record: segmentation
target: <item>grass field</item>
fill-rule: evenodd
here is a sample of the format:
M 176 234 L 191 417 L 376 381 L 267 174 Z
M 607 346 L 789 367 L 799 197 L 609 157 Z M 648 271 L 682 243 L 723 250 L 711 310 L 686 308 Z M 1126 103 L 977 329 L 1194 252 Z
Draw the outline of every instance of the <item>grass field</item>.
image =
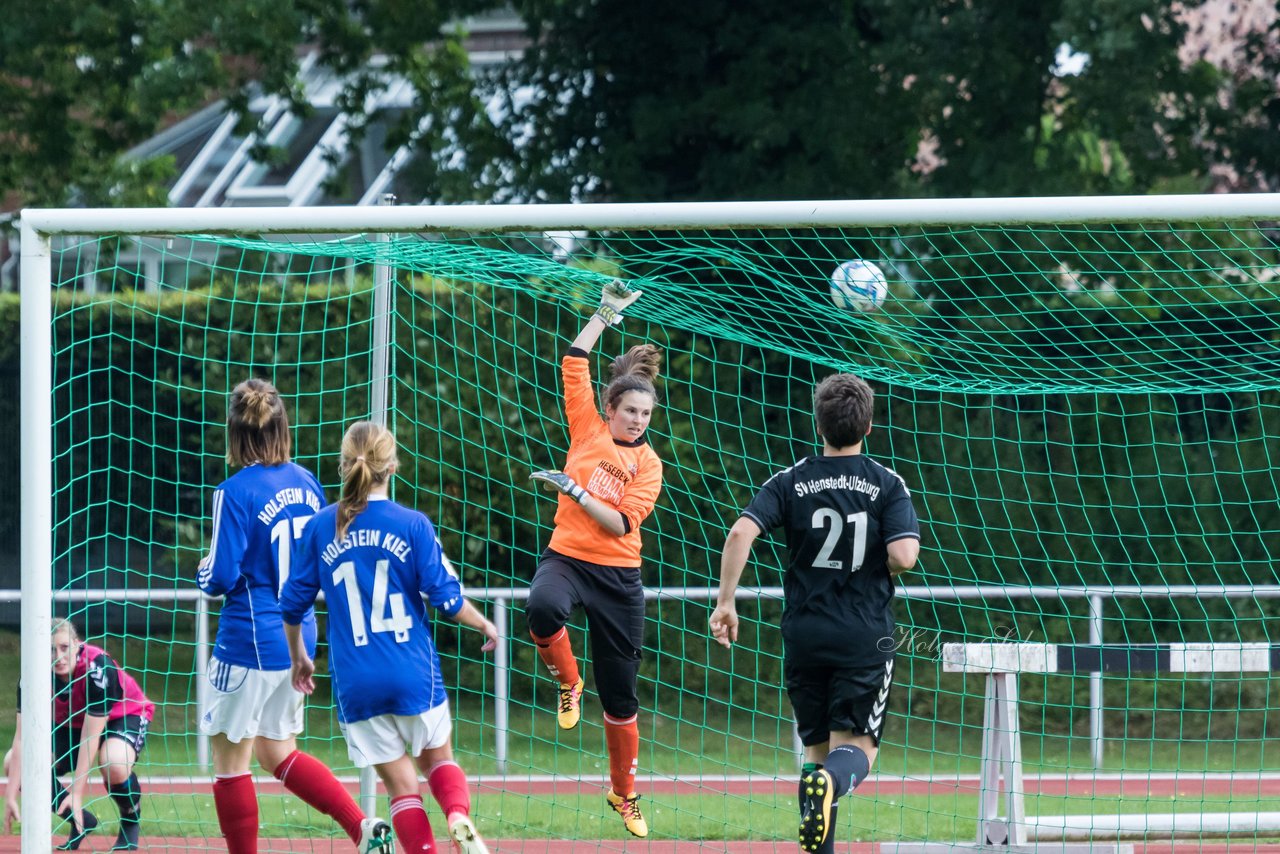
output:
M 794 779 L 796 766 L 788 725 L 735 708 L 730 719 L 689 721 L 651 711 L 642 717 L 641 773 L 679 779 L 738 777 Z M 796 830 L 795 802 L 788 783 L 766 793 L 642 793 L 654 840 L 791 840 Z M 591 785 L 553 795 L 501 790 L 501 783 L 488 779 L 477 791 L 474 814 L 486 835 L 509 838 L 619 839 L 625 836 L 616 817 L 605 811 L 601 787 Z M 189 677 L 163 675 L 190 672 L 189 647 L 130 641 L 122 655 L 130 662 L 144 661 L 147 692 L 160 704 L 138 772 L 142 778 L 208 777 L 209 770 L 196 763 L 196 739 L 191 735 L 195 694 Z M 880 840 L 969 839 L 976 833 L 977 795 L 952 789 L 915 794 L 860 793 L 843 804 L 838 825 L 841 840 Z M 602 726 L 589 702 L 581 727 L 567 734 L 557 728 L 549 707 L 512 704 L 506 773 L 514 777 L 545 775 L 570 780 L 607 775 Z M 1138 775 L 1173 769 L 1189 775 L 1228 771 L 1247 776 L 1277 767 L 1275 748 L 1256 742 L 1127 741 L 1109 743 L 1107 771 Z M 893 720 L 876 769 L 878 774 L 920 777 L 977 774 L 981 730 L 911 718 Z M 1254 811 L 1280 811 L 1280 797 L 1235 798 L 1197 791 L 1189 798 L 1175 793 L 1158 797 L 1138 792 L 1103 797 L 1027 796 L 1028 814 Z M 217 837 L 218 829 L 209 791 L 166 792 L 157 786 L 145 796 L 147 832 L 165 836 Z M 454 741 L 459 760 L 473 777 L 497 775 L 491 707 L 465 699 L 457 708 Z M 1024 735 L 1024 771 L 1028 775 L 1090 772 L 1087 740 L 1029 734 Z M 265 793 L 259 798 L 264 835 L 332 837 L 337 833 L 332 823 L 287 794 Z M 302 746 L 343 775 L 354 775 L 333 715 L 328 708 L 312 708 Z M 15 686 L 18 676 L 18 635 L 0 632 L 0 681 Z M 0 692 L 0 738 L 7 745 L 12 735 L 12 692 Z M 114 808 L 95 784 L 93 809 L 113 824 Z

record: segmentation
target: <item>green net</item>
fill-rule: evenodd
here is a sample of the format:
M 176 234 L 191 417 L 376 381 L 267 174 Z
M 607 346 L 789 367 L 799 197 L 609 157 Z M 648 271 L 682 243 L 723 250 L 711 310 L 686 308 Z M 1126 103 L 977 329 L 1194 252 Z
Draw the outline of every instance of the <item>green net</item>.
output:
M 1157 837 L 1155 814 L 1261 813 L 1280 811 L 1280 704 L 1270 666 L 1244 668 L 1241 643 L 1271 663 L 1280 588 L 1280 231 L 1269 222 L 439 235 L 313 240 L 68 238 L 54 246 L 55 614 L 76 618 L 86 639 L 107 647 L 159 706 L 138 770 L 144 781 L 145 834 L 201 851 L 218 845 L 205 751 L 196 733 L 205 614 L 192 578 L 210 537 L 209 494 L 226 475 L 222 427 L 228 391 L 249 375 L 270 379 L 289 400 L 296 456 L 337 498 L 337 447 L 347 424 L 372 413 L 377 355 L 389 355 L 388 420 L 402 446 L 395 498 L 429 514 L 471 594 L 509 638 L 496 660 L 447 621 L 435 629 L 455 717 L 454 748 L 474 783 L 477 825 L 502 851 L 615 850 L 625 831 L 603 802 L 609 768 L 581 617 L 569 626 L 589 684 L 581 727 L 557 730 L 554 689 L 526 636 L 522 599 L 549 534 L 555 504 L 528 481 L 529 471 L 561 465 L 567 445 L 558 360 L 615 275 L 645 291 L 619 332 L 607 332 L 591 361 L 596 378 L 627 345 L 653 341 L 666 351 L 659 408 L 649 436 L 667 471 L 662 499 L 645 525 L 646 641 L 641 676 L 639 790 L 655 842 L 756 841 L 758 851 L 795 850 L 797 746 L 781 675 L 781 541 L 759 542 L 744 582 L 742 638 L 731 653 L 710 642 L 706 628 L 724 534 L 762 481 L 815 448 L 809 395 L 816 379 L 841 369 L 871 380 L 879 397 L 868 452 L 904 476 L 921 516 L 923 557 L 900 591 L 897 680 L 874 777 L 843 805 L 837 830 L 840 843 L 971 842 L 977 831 L 986 675 L 943 668 L 947 643 L 1103 644 L 1096 662 L 1017 676 L 1028 815 L 1065 815 L 1087 830 L 1129 814 Z M 284 839 L 345 840 L 335 825 L 260 775 L 263 850 L 290 850 Z M 324 678 L 309 707 L 303 747 L 354 779 Z M 831 275 L 848 259 L 871 260 L 888 279 L 888 295 L 871 311 L 847 310 Z M 1209 669 L 1172 672 L 1167 644 L 1210 643 L 1240 654 Z M 391 270 L 387 350 L 375 338 L 375 268 Z M 110 821 L 116 812 L 97 785 L 90 807 Z M 1248 847 L 1280 836 L 1280 825 L 1245 833 Z

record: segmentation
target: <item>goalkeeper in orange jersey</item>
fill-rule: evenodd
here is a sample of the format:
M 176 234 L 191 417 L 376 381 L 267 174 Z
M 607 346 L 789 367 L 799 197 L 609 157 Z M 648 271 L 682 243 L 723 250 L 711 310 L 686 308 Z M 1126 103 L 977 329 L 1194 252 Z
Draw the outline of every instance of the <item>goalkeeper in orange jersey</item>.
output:
M 570 730 L 579 722 L 583 681 L 565 627 L 573 608 L 581 607 L 586 614 L 594 664 L 594 684 L 603 709 L 611 782 L 606 801 L 621 816 L 627 831 L 640 838 L 649 834 L 634 785 L 639 749 L 637 680 L 645 623 L 644 596 L 641 580 L 641 523 L 652 511 L 662 487 L 662 463 L 648 442 L 647 431 L 654 410 L 661 353 L 654 345 L 635 345 L 612 362 L 611 379 L 601 397 L 603 420 L 593 393 L 588 354 L 606 328 L 621 321 L 623 311 L 641 295 L 614 281 L 604 288 L 601 304 L 572 343 L 561 362 L 570 445 L 562 471 L 535 471 L 531 477 L 560 492 L 552 537 L 539 562 L 526 605 L 528 627 L 542 661 L 559 684 L 558 724 Z

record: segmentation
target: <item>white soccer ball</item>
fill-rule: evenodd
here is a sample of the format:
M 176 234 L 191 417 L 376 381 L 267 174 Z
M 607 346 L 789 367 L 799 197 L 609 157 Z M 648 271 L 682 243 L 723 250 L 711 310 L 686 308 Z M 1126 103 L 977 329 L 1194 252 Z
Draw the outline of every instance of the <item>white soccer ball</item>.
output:
M 884 273 L 873 263 L 856 258 L 840 264 L 833 273 L 831 279 L 831 299 L 837 307 L 846 310 L 871 311 L 881 306 L 888 294 L 888 284 Z

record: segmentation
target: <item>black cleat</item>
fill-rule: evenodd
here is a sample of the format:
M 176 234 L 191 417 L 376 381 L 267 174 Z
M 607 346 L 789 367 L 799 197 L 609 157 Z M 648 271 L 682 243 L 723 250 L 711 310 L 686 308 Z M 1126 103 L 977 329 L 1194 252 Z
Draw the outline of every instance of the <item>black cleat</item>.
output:
M 799 828 L 799 845 L 804 852 L 819 852 L 831 831 L 834 787 L 830 774 L 825 769 L 818 769 L 805 776 L 802 781 L 801 820 Z

